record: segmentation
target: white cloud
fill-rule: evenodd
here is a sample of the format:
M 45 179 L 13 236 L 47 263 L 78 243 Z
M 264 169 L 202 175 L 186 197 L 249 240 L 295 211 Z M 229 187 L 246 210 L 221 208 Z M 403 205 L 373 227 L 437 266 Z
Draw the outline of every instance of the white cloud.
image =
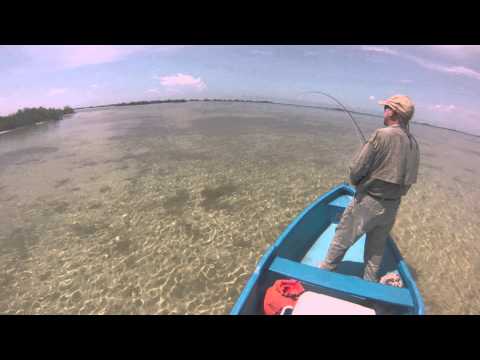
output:
M 375 96 L 371 95 L 373 96 L 369 96 L 369 100 L 373 100 L 371 101 L 375 100 Z
M 157 89 L 149 89 L 145 91 L 146 93 L 159 94 L 161 93 L 161 91 Z
M 447 66 L 435 63 L 430 62 L 420 58 L 408 55 L 407 54 L 406 58 L 416 62 L 418 64 L 425 68 L 437 71 L 456 75 L 465 76 L 476 79 L 476 80 L 480 80 L 480 72 L 463 66 Z
M 383 53 L 391 55 L 397 55 L 398 53 L 398 52 L 394 50 L 387 47 L 383 47 L 367 46 L 362 46 L 361 48 L 363 51 L 379 53 Z
M 400 57 L 416 63 L 421 66 L 427 69 L 450 74 L 469 77 L 480 81 L 480 72 L 470 68 L 462 66 L 448 66 L 432 62 L 419 57 L 399 52 L 395 50 L 391 49 L 387 47 L 383 47 L 361 46 L 361 50 L 371 52 L 381 53 L 398 56 Z M 480 52 L 480 48 L 474 47 L 474 52 Z M 458 47 L 452 46 L 448 46 L 452 49 L 458 49 Z
M 108 85 L 108 83 L 93 83 L 95 84 L 91 84 L 89 87 L 90 90 L 94 91 L 102 89 L 105 89 Z
M 478 57 L 480 54 L 480 45 L 432 45 L 428 47 L 438 53 L 446 55 L 456 59 L 465 59 L 471 57 L 479 58 Z
M 63 46 L 55 45 L 50 45 L 46 46 L 22 46 L 23 52 L 31 59 L 34 64 L 48 67 L 75 68 L 88 65 L 92 65 L 116 62 L 123 60 L 132 55 L 144 52 L 149 52 L 172 53 L 184 47 L 182 46 L 154 46 L 132 45 L 67 45 Z
M 400 83 L 409 84 L 409 83 L 413 83 L 413 80 L 406 79 L 402 79 L 401 81 L 400 79 Z
M 305 51 L 304 52 L 304 56 L 315 56 L 319 55 L 319 52 L 317 51 L 307 50 Z
M 190 90 L 203 91 L 208 87 L 200 77 L 196 78 L 191 75 L 179 73 L 175 75 L 161 76 L 155 76 L 154 78 L 161 81 L 160 82 L 163 86 L 171 91 L 174 90 L 178 90 L 183 89 Z
M 431 110 L 439 112 L 450 112 L 454 110 L 456 110 L 456 106 L 451 104 L 450 105 L 437 104 L 435 105 L 430 106 L 430 107 Z
M 267 55 L 271 55 L 273 54 L 272 51 L 268 50 L 254 49 L 250 51 L 252 53 L 250 54 L 259 55 L 263 55 L 261 56 Z
M 96 91 L 96 90 L 105 89 L 108 85 L 108 83 L 94 83 L 89 86 L 89 90 Z
M 47 96 L 53 96 L 65 94 L 67 91 L 67 89 L 65 88 L 53 88 L 48 91 Z

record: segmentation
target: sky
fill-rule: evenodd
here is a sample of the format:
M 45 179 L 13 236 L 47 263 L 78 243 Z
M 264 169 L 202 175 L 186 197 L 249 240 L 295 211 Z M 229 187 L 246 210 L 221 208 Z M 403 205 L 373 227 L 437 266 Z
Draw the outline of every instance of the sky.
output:
M 428 45 L 422 46 L 392 45 L 248 46 L 161 45 L 157 46 L 113 45 L 23 46 L 0 46 L 0 116 L 5 116 L 25 107 L 60 107 L 67 106 L 78 107 L 144 100 L 187 98 L 227 98 L 260 99 L 335 106 L 330 100 L 322 95 L 308 94 L 309 91 L 323 91 L 335 96 L 348 108 L 382 115 L 383 109 L 377 102 L 396 94 L 409 95 L 416 105 L 414 121 L 424 122 L 480 135 L 480 46 L 466 45 Z

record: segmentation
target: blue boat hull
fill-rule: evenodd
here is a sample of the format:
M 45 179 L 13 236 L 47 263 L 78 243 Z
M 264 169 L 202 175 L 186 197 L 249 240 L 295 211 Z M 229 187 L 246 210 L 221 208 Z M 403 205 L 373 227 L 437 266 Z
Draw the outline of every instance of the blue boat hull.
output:
M 360 239 L 349 249 L 335 273 L 317 268 L 318 263 L 323 260 L 342 214 L 355 194 L 355 189 L 345 182 L 321 196 L 304 210 L 284 231 L 262 257 L 231 311 L 232 315 L 250 314 L 255 315 L 263 314 L 263 301 L 266 290 L 278 279 L 296 279 L 302 282 L 306 290 L 327 295 L 356 304 L 383 309 L 389 314 L 424 314 L 424 304 L 414 279 L 392 238 L 389 235 L 379 275 L 396 270 L 404 282 L 404 288 L 399 288 L 366 281 L 361 278 L 364 266 L 363 259 L 365 236 Z

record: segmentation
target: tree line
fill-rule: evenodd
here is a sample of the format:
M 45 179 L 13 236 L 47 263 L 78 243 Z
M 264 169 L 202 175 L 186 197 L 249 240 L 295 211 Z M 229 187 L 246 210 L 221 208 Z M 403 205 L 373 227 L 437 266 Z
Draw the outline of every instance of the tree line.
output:
M 270 101 L 244 100 L 236 99 L 212 99 L 207 98 L 203 99 L 173 99 L 163 100 L 141 101 L 125 102 L 112 104 L 75 108 L 78 109 L 85 109 L 105 107 L 118 106 L 124 106 L 145 105 L 150 104 L 171 103 L 175 103 L 196 102 L 200 101 L 209 102 L 233 102 L 266 103 L 273 103 Z
M 48 108 L 41 107 L 37 108 L 26 108 L 19 110 L 14 114 L 8 116 L 0 117 L 0 131 L 10 130 L 16 128 L 41 122 L 54 120 L 58 120 L 62 119 L 64 115 L 72 114 L 74 113 L 74 109 L 68 106 L 67 106 L 62 109 Z

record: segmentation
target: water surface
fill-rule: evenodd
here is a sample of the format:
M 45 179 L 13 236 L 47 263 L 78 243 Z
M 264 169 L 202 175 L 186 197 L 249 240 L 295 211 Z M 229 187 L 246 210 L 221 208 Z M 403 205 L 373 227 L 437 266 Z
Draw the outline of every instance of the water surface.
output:
M 69 119 L 0 134 L 0 314 L 227 314 L 263 252 L 305 207 L 323 193 L 348 178 L 347 167 L 359 143 L 349 118 L 340 112 L 269 104 L 227 103 L 180 103 L 97 109 L 79 112 Z M 414 271 L 429 314 L 480 314 L 480 247 L 477 240 L 480 229 L 479 138 L 414 124 L 412 128 L 422 149 L 419 180 L 402 203 L 393 232 L 401 252 Z M 365 116 L 356 116 L 366 135 L 382 125 L 382 119 Z

